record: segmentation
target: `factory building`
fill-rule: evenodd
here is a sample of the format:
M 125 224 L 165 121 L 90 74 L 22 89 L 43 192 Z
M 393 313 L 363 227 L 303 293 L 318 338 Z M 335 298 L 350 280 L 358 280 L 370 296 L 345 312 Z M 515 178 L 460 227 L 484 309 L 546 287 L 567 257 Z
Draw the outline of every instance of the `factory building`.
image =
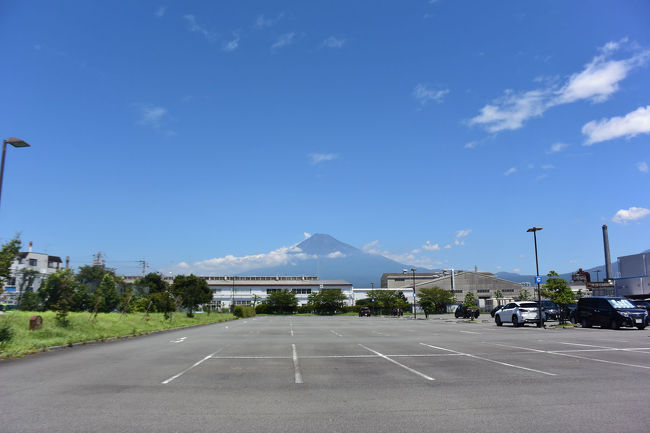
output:
M 645 252 L 637 254 L 619 257 L 617 258 L 618 268 L 618 274 L 614 281 L 616 295 L 621 296 L 644 299 L 650 297 L 650 252 Z
M 266 299 L 267 295 L 273 292 L 286 289 L 295 293 L 299 305 L 306 305 L 309 294 L 323 290 L 334 289 L 340 290 L 346 297 L 348 305 L 352 305 L 354 301 L 351 283 L 341 280 L 320 280 L 315 276 L 198 276 L 205 279 L 213 293 L 213 300 L 211 306 L 215 308 L 229 308 L 233 305 L 247 305 L 258 304 Z M 134 283 L 140 276 L 124 276 L 125 283 Z M 173 277 L 169 276 L 162 278 L 169 284 L 173 284 Z

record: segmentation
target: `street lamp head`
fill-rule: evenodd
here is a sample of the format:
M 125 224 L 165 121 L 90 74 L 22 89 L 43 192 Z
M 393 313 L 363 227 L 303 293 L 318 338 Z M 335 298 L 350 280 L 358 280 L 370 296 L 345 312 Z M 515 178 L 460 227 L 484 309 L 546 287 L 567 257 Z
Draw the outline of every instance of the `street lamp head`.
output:
M 8 139 L 4 140 L 5 142 L 10 144 L 15 147 L 19 148 L 20 147 L 30 147 L 30 145 L 26 142 L 25 141 L 15 137 L 9 137 Z
M 416 271 L 416 268 L 411 268 L 411 271 L 414 272 Z
M 527 232 L 534 232 L 539 231 L 543 229 L 542 227 L 532 227 L 527 230 Z

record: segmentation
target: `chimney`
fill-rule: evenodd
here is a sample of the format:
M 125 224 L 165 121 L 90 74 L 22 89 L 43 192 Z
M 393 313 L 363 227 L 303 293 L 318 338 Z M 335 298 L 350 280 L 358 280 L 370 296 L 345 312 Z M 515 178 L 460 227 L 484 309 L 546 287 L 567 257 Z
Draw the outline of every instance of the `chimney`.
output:
M 605 262 L 605 269 L 606 275 L 604 281 L 611 281 L 612 275 L 612 271 L 610 253 L 609 243 L 608 236 L 608 230 L 607 225 L 602 225 L 603 237 L 604 246 Z
M 65 269 L 69 269 L 69 267 L 70 257 L 68 256 L 66 256 L 66 260 Z
M 31 240 L 29 243 L 29 250 L 27 250 L 31 253 L 32 251 L 33 243 Z

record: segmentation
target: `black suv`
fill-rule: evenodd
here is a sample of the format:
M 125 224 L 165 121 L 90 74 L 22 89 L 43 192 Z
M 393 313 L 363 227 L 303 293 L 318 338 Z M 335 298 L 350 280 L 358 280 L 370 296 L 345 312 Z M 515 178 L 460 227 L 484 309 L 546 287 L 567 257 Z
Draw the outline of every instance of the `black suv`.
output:
M 597 324 L 603 328 L 619 329 L 621 326 L 636 327 L 643 330 L 646 326 L 648 313 L 645 309 L 639 308 L 632 304 L 628 299 L 621 297 L 604 297 L 587 297 L 579 299 L 575 314 L 576 320 L 583 327 L 590 327 Z
M 545 320 L 559 320 L 559 310 L 557 305 L 553 302 L 549 300 L 541 300 L 542 309 L 545 313 Z
M 480 312 L 478 308 L 476 308 L 472 309 L 460 303 L 455 311 L 455 318 L 473 318 L 471 317 L 478 318 L 480 314 Z
M 359 311 L 359 317 L 365 316 L 369 317 L 371 316 L 371 312 L 369 307 L 361 307 Z

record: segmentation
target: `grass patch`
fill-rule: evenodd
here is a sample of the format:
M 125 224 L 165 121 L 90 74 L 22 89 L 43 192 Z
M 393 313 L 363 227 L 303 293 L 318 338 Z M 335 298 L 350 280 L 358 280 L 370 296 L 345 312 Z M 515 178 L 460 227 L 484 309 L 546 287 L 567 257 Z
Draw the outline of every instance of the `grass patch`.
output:
M 0 315 L 0 325 L 9 324 L 14 334 L 10 341 L 0 345 L 0 358 L 17 357 L 40 351 L 48 347 L 133 335 L 147 334 L 153 331 L 178 328 L 194 325 L 214 323 L 235 319 L 234 315 L 227 313 L 195 314 L 194 318 L 189 318 L 183 313 L 173 313 L 173 321 L 165 320 L 163 313 L 151 313 L 147 319 L 143 313 L 123 315 L 119 313 L 106 313 L 98 314 L 95 321 L 92 313 L 68 313 L 69 325 L 65 327 L 58 326 L 55 319 L 55 313 L 50 311 L 37 313 L 32 312 L 13 311 Z M 43 319 L 43 325 L 41 329 L 29 332 L 29 320 L 32 315 L 40 315 Z

